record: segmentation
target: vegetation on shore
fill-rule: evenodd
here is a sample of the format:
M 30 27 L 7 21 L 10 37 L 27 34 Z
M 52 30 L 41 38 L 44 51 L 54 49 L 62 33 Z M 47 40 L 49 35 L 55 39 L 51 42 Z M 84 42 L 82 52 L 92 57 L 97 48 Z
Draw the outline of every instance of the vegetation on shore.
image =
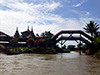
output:
M 54 54 L 58 51 L 56 50 L 60 50 L 61 49 L 57 46 L 55 45 L 53 48 L 51 44 L 53 43 L 52 42 L 51 38 L 53 34 L 49 31 L 47 32 L 46 30 L 45 32 L 40 35 L 44 37 L 45 36 L 47 37 L 44 39 L 37 39 L 33 38 L 31 34 L 30 33 L 29 38 L 26 42 L 27 47 L 18 47 L 18 36 L 20 35 L 15 34 L 14 38 L 12 40 L 11 39 L 9 43 L 10 45 L 9 47 L 8 45 L 8 50 L 15 52 L 20 52 L 21 50 L 21 53 L 32 53 L 45 54 Z
M 100 36 L 96 38 L 94 42 L 94 47 L 96 52 L 93 54 L 93 56 L 100 59 Z
M 83 29 L 85 29 L 86 32 L 91 34 L 91 38 L 92 36 L 94 39 L 94 41 L 90 41 L 93 43 L 90 44 L 90 48 L 88 48 L 88 54 L 93 56 L 97 58 L 100 58 L 100 35 L 98 33 L 99 27 L 100 29 L 99 24 L 95 23 L 93 22 L 95 21 L 90 21 L 90 23 L 86 25 Z

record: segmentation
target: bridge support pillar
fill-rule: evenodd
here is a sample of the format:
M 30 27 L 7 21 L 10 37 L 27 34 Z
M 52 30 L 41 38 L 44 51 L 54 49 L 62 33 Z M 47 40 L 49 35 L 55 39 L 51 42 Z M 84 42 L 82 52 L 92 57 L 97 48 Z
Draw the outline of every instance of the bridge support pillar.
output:
M 79 53 L 81 56 L 81 50 L 79 48 Z
M 80 40 L 80 44 L 78 46 L 79 55 L 81 55 L 81 48 L 82 44 Z

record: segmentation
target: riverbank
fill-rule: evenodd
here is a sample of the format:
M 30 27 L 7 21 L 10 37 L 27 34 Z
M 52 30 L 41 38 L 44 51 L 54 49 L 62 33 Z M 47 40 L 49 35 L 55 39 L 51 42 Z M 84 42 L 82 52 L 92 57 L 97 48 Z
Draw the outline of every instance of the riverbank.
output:
M 14 48 L 10 47 L 7 47 L 1 44 L 0 45 L 0 54 L 1 52 L 4 53 L 8 55 L 13 55 L 18 54 L 27 53 L 40 54 L 56 54 L 60 52 L 63 53 L 70 53 L 70 50 L 64 50 L 66 49 L 62 50 L 59 48 L 55 49 L 57 48 L 45 47 L 38 47 L 40 46 L 34 47 L 12 47 Z
M 98 59 L 100 59 L 100 50 L 98 51 L 94 54 L 92 56 Z

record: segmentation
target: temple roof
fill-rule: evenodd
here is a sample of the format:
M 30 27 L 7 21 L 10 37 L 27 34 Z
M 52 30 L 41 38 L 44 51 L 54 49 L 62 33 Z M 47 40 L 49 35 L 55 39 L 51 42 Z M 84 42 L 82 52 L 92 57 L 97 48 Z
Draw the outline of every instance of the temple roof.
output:
M 29 36 L 30 35 L 34 38 L 35 38 L 34 31 L 33 33 L 33 29 L 32 27 L 30 32 L 29 27 L 28 25 L 28 29 L 25 31 L 21 32 L 22 36 L 25 37 Z
M 23 33 L 28 33 L 26 32 L 31 33 L 30 29 L 29 32 L 28 30 L 26 31 L 20 32 Z
M 11 37 L 9 35 L 5 34 L 5 33 L 0 31 L 0 37 Z
M 31 33 L 30 29 L 29 31 L 29 25 L 28 28 L 26 31 L 20 32 L 23 33 L 28 33 L 26 32 Z

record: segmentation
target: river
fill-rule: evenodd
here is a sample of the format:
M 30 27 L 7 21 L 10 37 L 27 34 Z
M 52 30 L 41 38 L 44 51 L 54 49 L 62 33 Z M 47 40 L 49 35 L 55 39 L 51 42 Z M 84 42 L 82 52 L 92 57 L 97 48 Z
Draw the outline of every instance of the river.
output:
M 100 60 L 94 58 L 86 55 L 85 54 L 79 55 L 80 54 L 76 52 L 73 52 L 69 53 L 65 53 L 61 54 L 61 53 L 51 55 L 49 54 L 26 54 L 12 55 L 10 56 L 11 55 L 0 54 L 0 75 L 100 75 Z

